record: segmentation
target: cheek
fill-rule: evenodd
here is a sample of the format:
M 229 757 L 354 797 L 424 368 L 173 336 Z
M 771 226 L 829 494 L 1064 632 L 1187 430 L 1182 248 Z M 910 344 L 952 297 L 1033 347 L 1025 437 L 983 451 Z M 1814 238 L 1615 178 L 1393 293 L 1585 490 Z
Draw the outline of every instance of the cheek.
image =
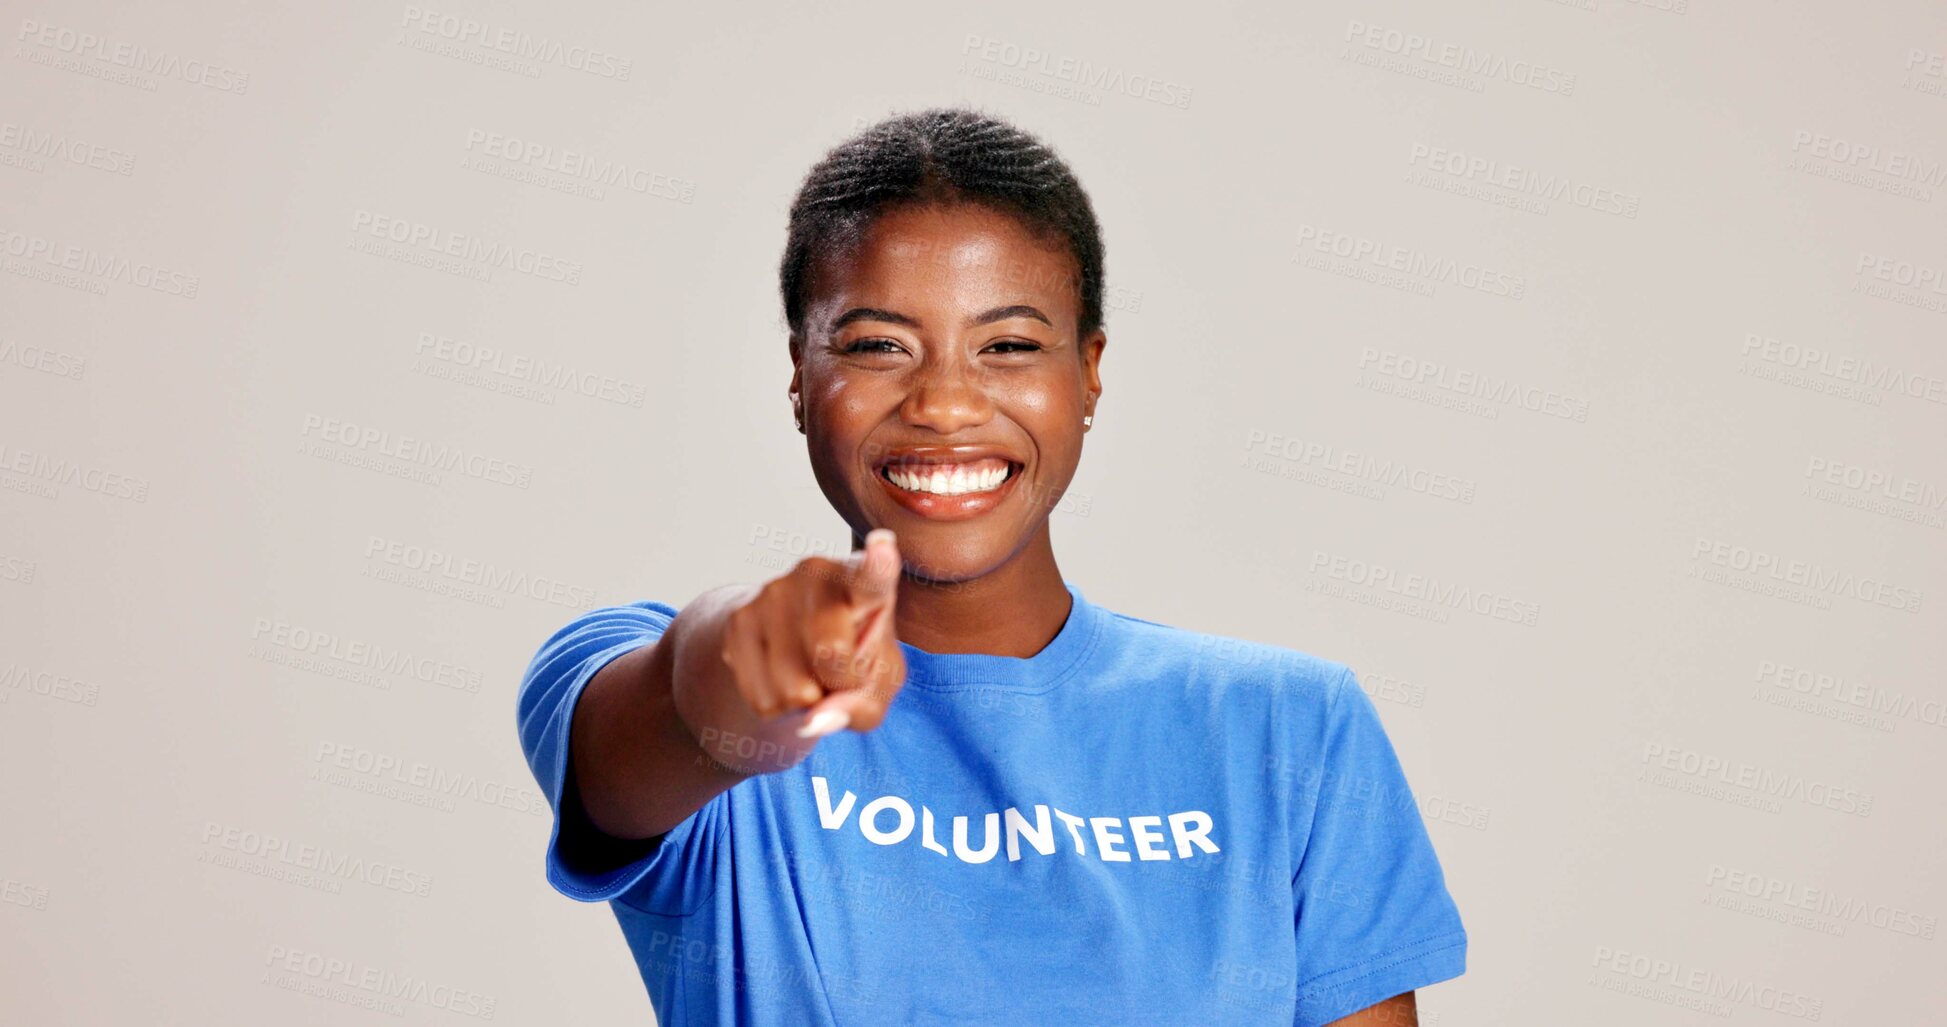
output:
M 823 376 L 807 385 L 807 400 L 817 417 L 830 431 L 839 434 L 876 422 L 886 410 L 896 406 L 897 398 L 881 383 L 870 378 L 838 374 Z
M 1066 479 L 1079 457 L 1081 446 L 1081 399 L 1064 383 L 1041 383 L 1034 387 L 1012 390 L 1003 406 L 1009 417 L 1032 438 L 1040 469 L 1037 474 L 1046 483 Z
M 1064 376 L 1027 383 L 1005 390 L 1006 406 L 1018 420 L 1038 431 L 1047 431 L 1059 435 L 1071 420 L 1079 424 L 1083 400 L 1079 380 Z
M 1083 399 L 1083 382 L 1079 373 L 1071 369 L 1050 366 L 1015 380 L 998 382 L 996 388 L 1020 409 L 1046 415 L 1060 414 L 1070 409 L 1078 409 Z

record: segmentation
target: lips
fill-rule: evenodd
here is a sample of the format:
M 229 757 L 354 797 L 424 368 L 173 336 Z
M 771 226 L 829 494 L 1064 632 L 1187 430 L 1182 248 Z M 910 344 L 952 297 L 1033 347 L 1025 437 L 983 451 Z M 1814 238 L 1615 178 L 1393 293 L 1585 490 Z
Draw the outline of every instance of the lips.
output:
M 1013 490 L 1014 483 L 1024 469 L 1024 463 L 1005 450 L 995 446 L 969 445 L 945 447 L 905 447 L 891 451 L 874 465 L 875 474 L 895 500 L 912 512 L 936 520 L 956 520 L 986 512 Z

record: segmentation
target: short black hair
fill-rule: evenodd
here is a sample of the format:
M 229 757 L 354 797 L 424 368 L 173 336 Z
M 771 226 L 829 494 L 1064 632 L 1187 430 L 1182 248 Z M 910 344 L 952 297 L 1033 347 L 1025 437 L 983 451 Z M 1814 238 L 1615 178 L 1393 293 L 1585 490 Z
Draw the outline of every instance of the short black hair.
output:
M 852 248 L 879 217 L 897 205 L 975 202 L 1017 217 L 1036 235 L 1065 242 L 1079 267 L 1078 339 L 1088 336 L 1102 324 L 1104 250 L 1092 204 L 1068 165 L 1042 140 L 995 115 L 964 107 L 937 107 L 888 117 L 831 148 L 807 175 L 790 208 L 788 237 L 779 270 L 785 318 L 795 345 L 801 338 L 808 290 L 817 259 Z

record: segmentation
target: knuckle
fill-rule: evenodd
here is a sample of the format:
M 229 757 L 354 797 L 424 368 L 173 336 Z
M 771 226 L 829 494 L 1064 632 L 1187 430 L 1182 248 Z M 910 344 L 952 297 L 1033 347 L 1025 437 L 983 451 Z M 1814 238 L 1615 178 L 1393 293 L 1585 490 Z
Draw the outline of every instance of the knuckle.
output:
M 761 713 L 769 700 L 768 689 L 764 688 L 760 682 L 748 679 L 748 677 L 740 675 L 736 681 L 738 693 L 752 709 Z
M 799 675 L 786 694 L 789 707 L 796 708 L 807 706 L 816 702 L 826 694 L 825 685 L 814 675 Z
M 795 583 L 788 576 L 764 582 L 751 602 L 745 609 L 757 608 L 768 611 L 789 603 L 791 594 L 795 591 Z
M 838 565 L 828 558 L 820 556 L 808 556 L 799 561 L 794 567 L 790 576 L 801 580 L 812 581 L 822 581 L 832 577 Z

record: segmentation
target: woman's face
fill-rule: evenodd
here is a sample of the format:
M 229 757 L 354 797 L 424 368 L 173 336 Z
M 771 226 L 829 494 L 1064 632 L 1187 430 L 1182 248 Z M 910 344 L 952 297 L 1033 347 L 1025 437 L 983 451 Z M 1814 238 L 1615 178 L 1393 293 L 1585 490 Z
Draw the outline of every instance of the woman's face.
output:
M 1079 299 L 1077 263 L 1064 245 L 1036 238 L 1017 219 L 976 203 L 897 207 L 878 217 L 854 252 L 829 259 L 814 271 L 790 388 L 800 394 L 813 472 L 824 493 L 858 538 L 877 526 L 895 531 L 908 574 L 935 581 L 963 583 L 1003 565 L 1045 530 L 1048 515 L 1070 482 L 1080 458 L 1084 424 L 1101 390 L 1096 366 L 1107 339 L 1099 328 L 1086 339 L 1076 338 Z

